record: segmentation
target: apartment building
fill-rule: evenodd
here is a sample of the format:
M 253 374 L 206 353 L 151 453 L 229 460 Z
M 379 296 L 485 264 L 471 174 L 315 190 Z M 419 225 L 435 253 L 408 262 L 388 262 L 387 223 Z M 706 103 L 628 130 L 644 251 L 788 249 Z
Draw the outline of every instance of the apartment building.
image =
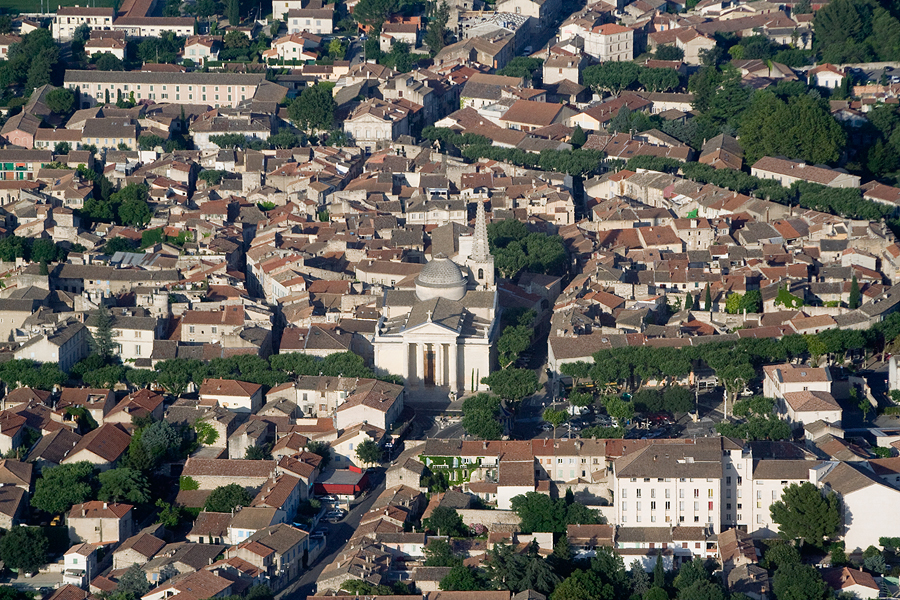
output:
M 226 107 L 236 107 L 241 102 L 253 97 L 258 87 L 264 80 L 264 75 L 258 74 L 191 72 L 187 73 L 143 72 L 116 72 L 67 70 L 64 79 L 64 87 L 80 93 L 81 108 L 88 108 L 106 102 L 107 93 L 114 102 L 118 92 L 127 97 L 133 92 L 136 101 L 149 100 L 156 102 L 209 104 L 215 108 Z
M 194 19 L 190 17 L 157 17 L 135 16 L 123 16 L 114 21 L 113 29 L 124 32 L 131 37 L 159 37 L 168 32 L 172 32 L 179 37 L 186 37 L 194 34 Z
M 149 358 L 153 349 L 154 339 L 163 332 L 163 321 L 155 317 L 136 316 L 129 314 L 119 314 L 113 313 L 111 317 L 111 326 L 114 332 L 115 353 L 124 361 L 129 361 Z M 85 324 L 92 335 L 96 333 L 97 327 L 97 315 L 90 315 Z
M 729 438 L 708 438 L 669 444 L 654 444 L 620 458 L 613 463 L 617 524 L 624 526 L 650 527 L 701 526 L 720 533 L 726 515 L 722 502 L 725 485 L 723 466 L 727 460 L 741 464 L 741 471 L 748 470 L 741 460 L 742 448 Z M 735 475 L 731 484 L 736 483 Z
M 859 188 L 861 180 L 859 176 L 853 175 L 841 170 L 809 165 L 802 162 L 766 156 L 760 159 L 752 166 L 751 173 L 754 177 L 777 180 L 783 187 L 790 187 L 794 182 L 803 181 L 838 188 Z
M 0 180 L 10 181 L 17 180 L 34 180 L 37 172 L 47 164 L 53 161 L 52 151 L 48 150 L 28 149 L 0 149 Z
M 111 30 L 115 16 L 115 10 L 111 7 L 86 7 L 75 6 L 73 7 L 59 7 L 53 21 L 52 29 L 54 38 L 58 42 L 73 40 L 75 30 L 85 24 L 93 30 Z
M 288 18 L 287 22 L 288 32 L 293 33 L 307 32 L 319 35 L 331 34 L 334 30 L 333 24 L 334 8 L 334 4 L 328 4 L 321 8 L 314 8 L 292 9 L 287 11 Z

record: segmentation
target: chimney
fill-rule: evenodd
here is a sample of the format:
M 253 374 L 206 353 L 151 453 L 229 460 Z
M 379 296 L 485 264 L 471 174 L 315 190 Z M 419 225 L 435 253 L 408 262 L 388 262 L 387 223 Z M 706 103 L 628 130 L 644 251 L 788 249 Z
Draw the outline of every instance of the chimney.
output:
M 106 502 L 103 503 L 103 508 L 104 510 L 108 509 L 108 503 Z

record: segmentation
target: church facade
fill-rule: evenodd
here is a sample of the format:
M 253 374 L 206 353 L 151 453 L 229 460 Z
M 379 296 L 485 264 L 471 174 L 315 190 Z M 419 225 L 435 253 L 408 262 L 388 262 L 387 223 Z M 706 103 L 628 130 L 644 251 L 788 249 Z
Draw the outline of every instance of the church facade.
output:
M 471 250 L 457 257 L 458 263 L 441 254 L 436 254 L 415 279 L 415 290 L 387 289 L 384 294 L 382 310 L 373 341 L 375 366 L 379 371 L 403 376 L 410 389 L 444 388 L 456 394 L 487 389 L 480 379 L 489 375 L 495 360 L 493 345 L 499 325 L 498 299 L 493 258 L 489 251 L 485 214 L 482 202 L 478 200 L 475 231 L 471 238 Z

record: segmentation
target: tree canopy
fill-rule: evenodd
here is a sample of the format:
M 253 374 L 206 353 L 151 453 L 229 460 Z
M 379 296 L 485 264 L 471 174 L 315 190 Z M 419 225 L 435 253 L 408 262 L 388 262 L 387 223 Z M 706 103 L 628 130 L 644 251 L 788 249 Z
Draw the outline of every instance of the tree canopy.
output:
M 83 461 L 77 463 L 45 468 L 35 484 L 35 491 L 31 501 L 32 506 L 50 514 L 59 514 L 67 512 L 73 505 L 85 502 L 92 498 L 96 483 L 94 467 L 91 463 Z
M 305 131 L 330 130 L 334 122 L 334 114 L 336 105 L 329 86 L 319 84 L 305 88 L 297 98 L 288 106 L 288 115 L 295 124 Z M 359 10 L 359 4 L 355 10 Z
M 790 484 L 784 491 L 780 500 L 769 507 L 773 521 L 779 525 L 779 533 L 783 538 L 807 543 L 820 548 L 826 541 L 839 534 L 842 523 L 840 501 L 836 493 L 830 492 L 824 495 L 816 486 L 808 482 L 798 484 Z
M 26 573 L 33 573 L 46 564 L 49 541 L 41 528 L 20 526 L 11 528 L 0 540 L 0 557 L 7 568 L 19 569 Z
M 464 400 L 462 408 L 463 417 L 462 424 L 468 434 L 487 440 L 495 440 L 500 438 L 503 433 L 503 426 L 499 421 L 501 410 L 501 401 L 499 397 L 483 393 L 473 396 L 469 396 Z
M 745 153 L 745 161 L 750 165 L 763 156 L 779 156 L 807 161 L 814 164 L 834 163 L 838 160 L 846 142 L 846 136 L 842 128 L 832 116 L 827 102 L 809 95 L 794 96 L 785 101 L 769 91 L 761 91 L 756 94 L 749 108 L 742 117 L 740 129 L 740 143 Z
M 447 507 L 439 506 L 433 510 L 426 522 L 425 526 L 430 530 L 436 532 L 439 536 L 457 537 L 461 537 L 468 534 L 468 529 L 463 522 L 461 517 L 455 509 Z
M 524 533 L 543 532 L 565 533 L 568 524 L 596 524 L 601 523 L 602 519 L 598 512 L 574 501 L 568 502 L 565 498 L 553 499 L 544 494 L 533 492 L 511 498 L 511 508 L 521 520 L 520 527 Z
M 529 233 L 524 223 L 517 220 L 508 219 L 503 221 L 488 224 L 488 233 L 490 245 L 497 269 L 507 278 L 513 278 L 522 271 L 555 275 L 564 274 L 567 258 L 567 253 L 561 238 L 536 232 Z
M 236 483 L 218 487 L 213 490 L 208 497 L 204 505 L 204 509 L 208 512 L 218 512 L 225 513 L 230 512 L 238 506 L 249 506 L 253 499 L 252 495 L 244 488 Z

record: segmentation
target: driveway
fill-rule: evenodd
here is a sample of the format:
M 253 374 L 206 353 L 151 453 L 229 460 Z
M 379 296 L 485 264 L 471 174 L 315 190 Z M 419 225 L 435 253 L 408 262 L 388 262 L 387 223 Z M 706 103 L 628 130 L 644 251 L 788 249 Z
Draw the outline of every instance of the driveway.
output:
M 314 595 L 315 591 L 315 583 L 326 566 L 330 564 L 344 547 L 358 527 L 362 516 L 370 509 L 376 499 L 384 490 L 384 469 L 376 469 L 369 472 L 371 482 L 379 482 L 374 487 L 370 488 L 368 495 L 351 510 L 346 518 L 339 523 L 327 526 L 326 548 L 315 565 L 310 568 L 294 583 L 280 593 L 276 595 L 276 600 L 296 600 Z

